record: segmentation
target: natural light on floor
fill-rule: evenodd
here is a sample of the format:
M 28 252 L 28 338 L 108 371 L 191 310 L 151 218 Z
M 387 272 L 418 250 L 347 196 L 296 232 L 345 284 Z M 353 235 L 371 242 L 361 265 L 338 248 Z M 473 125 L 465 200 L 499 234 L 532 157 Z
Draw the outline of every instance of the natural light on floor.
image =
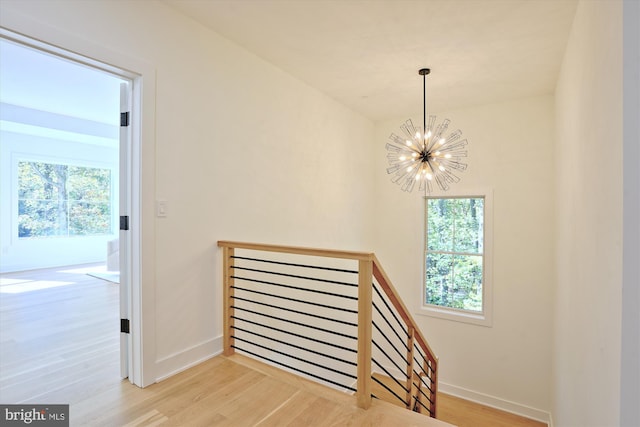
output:
M 56 271 L 59 273 L 82 274 L 87 274 L 99 272 L 106 272 L 106 266 L 102 265 L 89 265 L 91 266 L 61 270 Z
M 14 279 L 4 278 L 0 278 L 0 293 L 9 293 L 13 294 L 33 291 L 57 287 L 73 284 L 75 282 L 58 281 L 36 280 Z
M 40 290 L 64 286 L 75 284 L 75 281 L 45 280 L 37 280 L 0 277 L 0 293 L 4 293 L 15 294 Z M 117 272 L 106 272 L 106 266 L 93 264 L 89 266 L 59 270 L 58 273 L 62 273 L 83 275 L 88 274 L 97 277 L 109 273 L 117 275 Z M 113 279 L 107 278 L 105 280 L 115 281 Z

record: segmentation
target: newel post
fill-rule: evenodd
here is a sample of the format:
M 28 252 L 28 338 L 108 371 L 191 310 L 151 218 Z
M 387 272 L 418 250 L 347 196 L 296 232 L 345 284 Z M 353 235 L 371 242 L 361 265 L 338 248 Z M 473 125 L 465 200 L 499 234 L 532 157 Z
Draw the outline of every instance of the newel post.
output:
M 231 336 L 233 331 L 234 321 L 232 317 L 234 314 L 234 310 L 231 306 L 233 302 L 232 298 L 234 294 L 234 289 L 232 288 L 234 279 L 231 277 L 233 273 L 234 257 L 234 248 L 225 246 L 223 248 L 223 334 L 223 344 L 224 354 L 228 356 L 234 354 L 234 348 L 231 347 L 234 345 L 234 340 Z
M 358 339 L 357 362 L 357 404 L 360 408 L 367 409 L 371 406 L 371 385 L 372 387 L 371 372 L 372 324 L 372 294 L 373 264 L 373 260 L 359 260 L 358 289 Z

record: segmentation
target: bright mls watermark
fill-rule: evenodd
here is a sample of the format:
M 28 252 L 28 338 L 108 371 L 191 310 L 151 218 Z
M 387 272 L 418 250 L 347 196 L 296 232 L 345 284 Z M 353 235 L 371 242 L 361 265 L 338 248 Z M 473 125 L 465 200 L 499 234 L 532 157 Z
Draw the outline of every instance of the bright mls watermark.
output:
M 46 405 L 6 405 L 0 404 L 0 424 L 3 426 L 26 426 L 24 425 L 43 427 L 69 427 L 69 405 L 64 404 Z

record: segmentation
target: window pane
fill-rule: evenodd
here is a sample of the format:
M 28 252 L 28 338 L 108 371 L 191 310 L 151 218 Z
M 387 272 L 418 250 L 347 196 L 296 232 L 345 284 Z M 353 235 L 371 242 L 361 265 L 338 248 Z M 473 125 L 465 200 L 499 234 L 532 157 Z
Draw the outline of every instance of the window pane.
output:
M 18 236 L 21 238 L 55 236 L 67 236 L 67 202 L 64 200 L 57 201 L 37 200 L 19 200 L 18 205 L 19 216 L 18 217 Z
M 426 266 L 426 303 L 431 304 L 450 307 L 452 297 L 453 285 L 452 277 L 453 271 L 453 255 L 445 254 L 430 253 L 427 255 Z
M 18 172 L 19 176 L 18 183 L 18 189 L 19 199 L 57 200 L 66 198 L 67 166 L 50 164 L 39 162 L 18 162 Z
M 427 234 L 428 250 L 439 251 L 453 251 L 453 222 L 452 199 L 429 199 L 427 202 L 428 213 L 427 211 Z
M 106 169 L 89 168 L 85 167 L 70 167 L 68 181 L 68 196 L 69 200 L 97 201 L 109 201 L 111 188 L 110 181 L 110 170 Z
M 428 254 L 427 261 L 426 303 L 446 307 L 482 312 L 482 256 L 467 256 L 443 254 Z
M 476 253 L 481 254 L 483 250 L 483 224 L 484 200 L 481 198 L 468 198 L 464 199 L 451 199 L 454 213 L 454 240 L 453 251 L 467 253 Z
M 455 255 L 454 258 L 453 272 L 455 293 L 454 299 L 455 303 L 454 307 L 472 311 L 482 312 L 482 295 L 483 261 L 482 256 L 471 256 Z
M 109 234 L 111 230 L 111 223 L 110 219 L 111 215 L 109 204 L 104 202 L 79 202 L 69 201 L 70 210 L 69 217 L 69 235 L 86 235 Z

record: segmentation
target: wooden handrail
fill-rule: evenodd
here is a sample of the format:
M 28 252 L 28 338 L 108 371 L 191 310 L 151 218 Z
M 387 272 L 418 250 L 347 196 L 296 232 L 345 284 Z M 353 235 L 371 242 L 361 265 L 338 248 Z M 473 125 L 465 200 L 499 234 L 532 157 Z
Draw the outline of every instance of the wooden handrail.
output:
M 415 388 L 410 384 L 413 377 L 413 342 L 422 349 L 425 357 L 424 364 L 420 369 L 430 373 L 431 389 L 430 416 L 436 417 L 436 404 L 438 359 L 420 330 L 374 253 L 264 244 L 229 241 L 218 241 L 217 245 L 223 249 L 225 259 L 223 263 L 224 285 L 223 290 L 224 302 L 224 354 L 232 354 L 234 351 L 232 347 L 233 311 L 229 302 L 233 295 L 233 279 L 232 274 L 234 249 L 241 249 L 353 260 L 358 261 L 358 323 L 357 390 L 356 394 L 358 406 L 367 409 L 371 404 L 372 316 L 372 285 L 374 277 L 381 288 L 403 321 L 408 331 L 408 356 L 409 365 L 407 369 L 409 392 L 407 407 L 413 408 L 415 400 L 421 401 L 420 396 L 416 399 L 411 398 L 411 391 Z M 422 383 L 420 374 L 417 379 Z
M 373 260 L 374 254 L 369 252 L 364 252 L 337 250 L 311 248 L 305 247 L 288 246 L 264 244 L 229 241 L 218 241 L 218 247 L 227 247 L 239 249 L 244 249 L 262 251 L 286 253 L 313 256 L 336 258 L 369 261 Z

